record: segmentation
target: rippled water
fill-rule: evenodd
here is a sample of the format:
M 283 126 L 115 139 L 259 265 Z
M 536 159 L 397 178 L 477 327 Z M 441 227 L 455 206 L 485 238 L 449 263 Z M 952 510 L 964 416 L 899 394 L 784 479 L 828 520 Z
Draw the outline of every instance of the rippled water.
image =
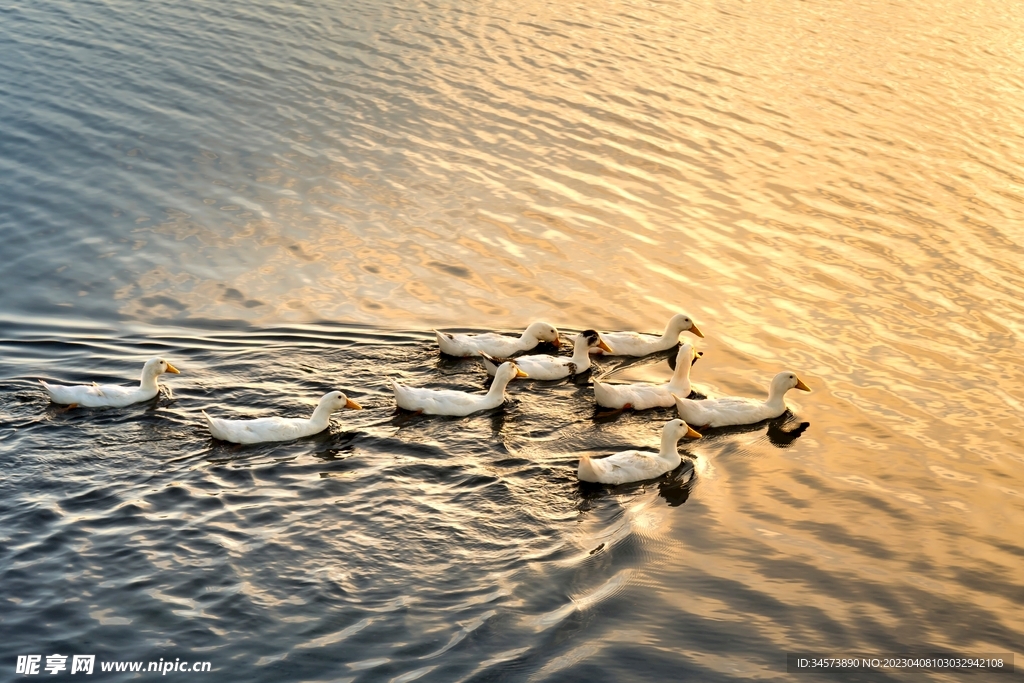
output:
M 0 460 L 0 680 L 13 679 L 15 654 L 90 653 L 113 659 L 205 658 L 221 680 L 288 681 L 783 679 L 786 651 L 1012 653 L 1024 641 L 1023 442 L 1024 214 L 1021 5 L 1005 2 L 705 2 L 194 3 L 47 0 L 0 6 Z M 459 420 L 395 414 L 386 376 L 421 385 L 483 388 L 485 375 L 475 362 L 438 359 L 428 329 L 514 330 L 542 318 L 564 329 L 660 329 L 674 312 L 687 311 L 706 334 L 692 380 L 718 393 L 758 394 L 779 369 L 794 369 L 815 391 L 790 398 L 794 414 L 750 430 L 715 430 L 682 448 L 693 459 L 660 481 L 618 488 L 580 487 L 573 471 L 579 455 L 655 445 L 670 410 L 600 417 L 586 382 L 513 383 L 507 409 Z M 342 388 L 368 409 L 337 415 L 330 433 L 285 445 L 237 447 L 211 441 L 198 412 L 301 415 L 332 388 Z M 181 369 L 155 402 L 125 409 L 64 411 L 48 403 L 36 380 L 134 382 L 144 359 L 159 352 Z M 664 355 L 622 368 L 621 378 L 665 379 L 671 371 Z

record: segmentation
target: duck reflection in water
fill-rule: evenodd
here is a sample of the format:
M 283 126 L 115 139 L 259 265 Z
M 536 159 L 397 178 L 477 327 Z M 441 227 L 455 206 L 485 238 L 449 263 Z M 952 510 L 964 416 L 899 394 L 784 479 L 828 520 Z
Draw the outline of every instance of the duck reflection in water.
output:
M 792 427 L 786 428 L 791 424 L 796 422 L 795 416 L 788 410 L 783 415 L 773 419 L 752 424 L 713 428 L 705 430 L 702 434 L 713 439 L 720 436 L 756 432 L 767 427 L 766 435 L 770 443 L 780 448 L 787 448 L 809 428 L 811 422 L 801 421 Z M 595 415 L 595 422 L 609 421 L 618 418 L 617 414 L 600 418 Z
M 678 507 L 687 501 L 697 477 L 694 461 L 684 460 L 677 469 L 667 474 L 658 484 L 658 495 L 663 498 L 670 507 Z
M 789 446 L 809 428 L 810 423 L 806 421 L 801 422 L 791 429 L 787 430 L 783 428 L 786 423 L 790 421 L 791 415 L 786 414 L 782 417 L 768 423 L 767 436 L 772 444 L 780 448 L 785 448 Z
M 313 457 L 325 461 L 331 461 L 347 459 L 355 453 L 355 442 L 358 438 L 366 436 L 363 433 L 355 430 L 351 430 L 329 436 L 327 447 L 318 449 L 313 453 Z
M 577 508 L 580 513 L 592 510 L 596 501 L 608 494 L 618 495 L 644 493 L 653 482 L 657 484 L 658 495 L 671 507 L 678 507 L 684 504 L 688 499 L 697 479 L 697 474 L 693 459 L 684 458 L 681 464 L 674 470 L 654 480 L 614 486 L 576 480 L 580 498 Z

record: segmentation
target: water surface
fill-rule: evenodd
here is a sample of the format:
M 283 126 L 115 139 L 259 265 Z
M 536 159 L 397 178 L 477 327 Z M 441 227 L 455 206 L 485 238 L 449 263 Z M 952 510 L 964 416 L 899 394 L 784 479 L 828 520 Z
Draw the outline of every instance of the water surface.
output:
M 285 681 L 783 679 L 786 651 L 1012 653 L 1024 639 L 1022 357 L 1024 274 L 1020 6 L 1012 3 L 635 2 L 545 3 L 236 2 L 192 3 L 51 0 L 0 6 L 0 290 L 0 581 L 1 680 L 12 679 L 16 654 L 91 653 L 118 659 L 208 658 L 222 679 Z M 542 318 L 571 333 L 583 328 L 657 330 L 678 310 L 690 314 L 706 334 L 692 380 L 717 393 L 759 394 L 777 370 L 794 369 L 815 391 L 791 397 L 792 415 L 748 430 L 719 430 L 683 447 L 687 463 L 661 481 L 611 489 L 580 487 L 573 473 L 579 454 L 654 446 L 671 410 L 596 418 L 587 382 L 513 383 L 507 409 L 456 421 L 395 414 L 385 379 L 482 390 L 485 376 L 475 362 L 438 359 L 428 329 L 514 330 Z M 337 387 L 368 408 L 339 415 L 329 433 L 289 444 L 240 448 L 211 441 L 199 413 L 299 416 Z M 48 403 L 36 380 L 133 382 L 145 357 L 161 353 L 181 369 L 154 403 L 116 410 L 64 412 Z M 671 370 L 663 355 L 623 369 L 620 378 L 666 379 Z

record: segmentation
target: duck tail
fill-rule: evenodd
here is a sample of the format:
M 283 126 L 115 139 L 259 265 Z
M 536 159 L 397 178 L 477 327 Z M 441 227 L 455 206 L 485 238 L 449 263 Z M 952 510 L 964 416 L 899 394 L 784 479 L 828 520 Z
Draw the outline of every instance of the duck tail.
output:
M 220 431 L 212 418 L 206 413 L 205 409 L 200 410 L 206 422 L 208 428 L 214 438 L 218 439 L 222 439 Z
M 40 384 L 42 385 L 49 396 L 52 402 L 55 398 L 54 390 L 52 386 L 43 380 L 39 379 Z
M 434 332 L 440 353 L 447 355 L 458 355 L 458 350 L 453 346 L 454 342 L 454 338 L 452 334 L 443 332 L 435 329 Z
M 202 411 L 204 419 L 206 417 L 206 426 L 210 429 L 210 433 L 214 438 L 218 438 L 223 440 L 223 436 L 220 430 L 217 425 L 210 416 L 206 414 L 206 411 Z
M 607 386 L 595 378 L 593 383 L 595 399 L 599 406 L 609 408 L 619 408 L 623 406 L 616 404 L 616 398 L 612 392 L 608 390 Z
M 497 369 L 504 361 L 504 359 L 499 359 L 491 356 L 482 351 L 479 354 L 488 373 L 488 374 L 493 375 L 496 373 Z
M 595 483 L 599 481 L 597 472 L 593 466 L 591 457 L 587 455 L 581 455 L 578 470 L 578 478 L 582 481 Z

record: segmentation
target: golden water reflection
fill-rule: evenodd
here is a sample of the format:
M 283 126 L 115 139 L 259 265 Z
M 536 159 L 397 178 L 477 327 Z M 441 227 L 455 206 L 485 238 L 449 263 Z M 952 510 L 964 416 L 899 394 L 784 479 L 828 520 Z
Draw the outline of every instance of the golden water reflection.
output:
M 123 315 L 141 321 L 238 319 L 261 325 L 330 321 L 409 329 L 444 327 L 519 329 L 536 318 L 570 328 L 658 330 L 673 313 L 687 311 L 707 334 L 693 379 L 715 391 L 757 395 L 779 368 L 797 369 L 815 391 L 792 402 L 812 428 L 786 452 L 754 440 L 695 489 L 694 504 L 769 555 L 794 554 L 825 572 L 839 564 L 854 588 L 883 573 L 891 585 L 960 596 L 1009 629 L 1024 631 L 1011 593 L 964 585 L 964 577 L 983 569 L 1019 587 L 1024 571 L 1003 548 L 1019 548 L 1019 515 L 1024 511 L 1021 340 L 1024 324 L 1022 134 L 1020 6 L 961 2 L 636 4 L 612 1 L 585 4 L 498 3 L 425 12 L 412 23 L 383 26 L 359 47 L 343 48 L 335 35 L 314 46 L 320 58 L 303 88 L 289 93 L 293 128 L 278 132 L 261 152 L 245 159 L 215 146 L 198 158 L 182 207 L 132 236 L 164 257 L 118 292 Z M 758 565 L 739 572 L 726 552 L 718 572 L 761 592 L 786 583 L 788 605 L 812 603 L 828 614 L 842 611 L 830 597 L 807 592 Z M 901 602 L 837 619 L 869 618 L 896 627 L 917 606 Z M 678 607 L 720 619 L 720 607 L 690 594 Z M 965 636 L 973 646 L 1000 645 L 982 630 Z

